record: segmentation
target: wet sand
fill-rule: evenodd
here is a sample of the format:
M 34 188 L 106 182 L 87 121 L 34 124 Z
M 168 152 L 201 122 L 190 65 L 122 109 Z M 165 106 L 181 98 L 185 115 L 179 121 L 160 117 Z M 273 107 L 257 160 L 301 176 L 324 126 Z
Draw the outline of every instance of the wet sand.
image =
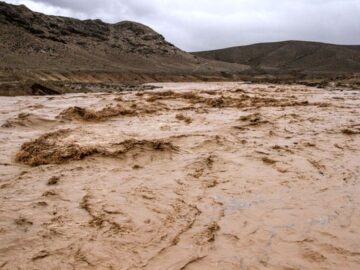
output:
M 89 94 L 72 94 L 48 97 L 0 97 L 0 269 L 269 269 L 360 269 L 360 92 L 340 89 L 332 91 L 302 86 L 231 83 L 179 83 L 175 84 L 161 84 L 162 89 L 138 92 Z

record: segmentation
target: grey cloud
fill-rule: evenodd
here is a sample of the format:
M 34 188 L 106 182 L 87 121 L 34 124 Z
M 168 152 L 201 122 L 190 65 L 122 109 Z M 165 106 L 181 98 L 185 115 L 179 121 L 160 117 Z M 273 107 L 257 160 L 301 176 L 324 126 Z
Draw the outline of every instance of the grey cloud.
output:
M 301 40 L 307 40 L 346 44 L 360 44 L 360 0 L 224 0 L 220 1 L 208 0 L 78 0 L 8 0 L 6 2 L 21 3 L 41 12 L 57 15 L 72 16 L 80 18 L 99 18 L 108 22 L 115 22 L 123 20 L 131 20 L 140 22 L 148 25 L 165 36 L 171 42 L 183 49 L 190 51 L 212 49 L 254 43 L 294 39 Z

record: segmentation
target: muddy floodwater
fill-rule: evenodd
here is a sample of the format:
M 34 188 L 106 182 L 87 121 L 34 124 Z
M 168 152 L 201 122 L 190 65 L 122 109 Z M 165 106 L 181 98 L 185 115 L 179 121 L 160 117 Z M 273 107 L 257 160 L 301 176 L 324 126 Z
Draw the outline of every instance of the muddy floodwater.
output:
M 155 90 L 115 93 L 81 94 L 34 97 L 0 97 L 0 269 L 184 269 L 188 270 L 273 269 L 360 269 L 360 92 L 343 89 L 326 90 L 297 85 L 271 85 L 236 83 L 172 83 Z

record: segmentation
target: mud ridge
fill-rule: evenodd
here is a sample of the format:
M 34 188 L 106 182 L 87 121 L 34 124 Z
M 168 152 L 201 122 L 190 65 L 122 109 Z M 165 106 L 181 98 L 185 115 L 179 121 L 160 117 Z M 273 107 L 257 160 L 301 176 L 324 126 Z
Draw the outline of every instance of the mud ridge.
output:
M 326 107 L 331 105 L 323 102 L 310 102 L 306 100 L 300 101 L 296 98 L 292 97 L 284 98 L 272 98 L 260 96 L 259 95 L 253 96 L 248 95 L 241 92 L 232 92 L 236 96 L 226 96 L 223 91 L 214 91 L 209 98 L 207 92 L 203 92 L 202 91 L 196 92 L 192 91 L 188 92 L 182 92 L 167 91 L 163 92 L 152 92 L 146 93 L 148 102 L 153 102 L 161 100 L 168 100 L 181 99 L 193 105 L 201 105 L 210 108 L 242 108 L 253 107 L 257 108 L 264 107 L 286 107 L 309 106 L 313 106 Z M 205 93 L 207 96 L 201 95 Z
M 159 103 L 150 105 L 139 102 L 125 102 L 123 103 L 119 103 L 115 105 L 110 104 L 103 108 L 99 110 L 90 109 L 76 106 L 68 108 L 64 110 L 59 114 L 57 118 L 68 120 L 79 120 L 91 122 L 92 121 L 103 121 L 113 117 L 122 116 L 130 116 L 130 117 L 148 114 L 153 114 L 162 111 L 167 110 L 167 107 Z M 121 98 L 117 98 L 116 101 L 121 101 Z
M 146 151 L 168 151 L 173 152 L 178 151 L 179 148 L 171 143 L 163 140 L 141 140 L 131 139 L 106 145 L 84 146 L 74 143 L 63 143 L 59 142 L 59 136 L 65 136 L 70 133 L 70 130 L 60 130 L 55 132 L 45 134 L 34 140 L 27 142 L 22 145 L 20 150 L 16 155 L 15 160 L 20 163 L 26 164 L 32 166 L 36 166 L 50 164 L 61 164 L 73 160 L 81 160 L 89 156 L 98 154 L 98 155 L 106 157 L 113 157 L 115 158 L 134 150 Z

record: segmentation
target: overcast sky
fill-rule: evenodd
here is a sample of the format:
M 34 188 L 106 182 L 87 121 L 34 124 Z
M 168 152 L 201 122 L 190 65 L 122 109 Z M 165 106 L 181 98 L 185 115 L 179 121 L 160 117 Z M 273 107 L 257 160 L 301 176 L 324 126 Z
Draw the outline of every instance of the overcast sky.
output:
M 33 10 L 48 14 L 74 17 L 82 19 L 92 19 L 99 18 L 106 22 L 113 23 L 124 20 L 130 20 L 140 22 L 149 26 L 164 35 L 166 39 L 184 50 L 192 51 L 212 49 L 263 42 L 286 40 L 301 40 L 318 41 L 342 44 L 360 44 L 360 0 L 219 0 L 83 0 L 6 0 L 6 2 L 16 4 L 24 4 Z

